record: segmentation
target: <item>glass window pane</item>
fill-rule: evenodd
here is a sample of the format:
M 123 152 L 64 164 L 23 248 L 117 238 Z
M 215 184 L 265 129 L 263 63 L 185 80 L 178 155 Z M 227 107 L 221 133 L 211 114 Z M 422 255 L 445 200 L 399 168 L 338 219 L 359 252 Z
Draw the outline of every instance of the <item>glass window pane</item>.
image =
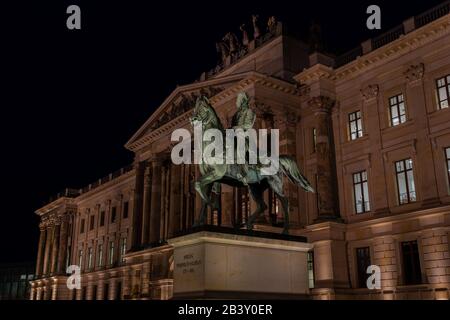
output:
M 446 148 L 446 158 L 449 159 L 450 159 L 450 148 Z
M 447 75 L 446 80 L 447 78 L 447 83 L 450 83 L 450 75 Z
M 440 88 L 438 94 L 439 92 L 439 100 L 442 101 L 447 99 L 447 89 L 445 87 L 441 87 L 443 88 Z
M 357 111 L 356 114 L 357 118 L 360 118 L 361 116 L 361 115 L 360 111 Z
M 449 103 L 448 100 L 444 100 L 446 101 L 442 101 L 440 104 L 440 108 L 442 109 L 447 108 L 449 107 Z
M 392 97 L 391 99 L 390 97 L 390 104 L 391 106 L 396 104 L 396 97 Z
M 353 175 L 354 181 L 354 183 L 359 183 L 360 181 L 360 175 L 361 174 L 357 173 Z
M 355 113 L 351 113 L 349 116 L 349 118 L 351 121 L 355 120 Z
M 403 99 L 403 94 L 400 94 L 398 97 L 398 101 L 401 102 L 403 102 L 404 98 Z
M 361 186 L 361 185 L 357 184 L 359 185 L 355 185 L 355 204 L 356 212 L 359 213 L 363 212 L 362 191 Z
M 350 128 L 351 126 L 351 131 L 352 133 L 356 132 L 356 128 L 357 130 L 356 126 L 356 122 L 352 122 Z
M 441 87 L 445 85 L 445 79 L 443 78 L 439 79 L 438 78 L 437 83 L 438 87 Z M 448 80 L 448 77 L 447 78 Z
M 406 121 L 406 115 L 402 115 L 400 118 L 400 123 L 405 123 Z
M 367 180 L 367 173 L 368 172 L 364 171 L 362 173 L 362 180 L 365 181 Z
M 411 159 L 407 159 L 406 161 L 405 159 L 406 165 L 406 169 L 412 169 L 412 161 Z
M 368 184 L 369 183 L 365 182 L 363 184 L 363 192 L 365 204 L 365 211 L 370 211 L 369 192 L 368 194 Z
M 400 103 L 399 105 L 400 115 L 404 115 L 406 112 L 405 105 L 404 103 Z
M 403 161 L 400 161 L 396 162 L 396 171 L 399 172 L 403 171 L 404 170 L 404 166 Z
M 394 107 L 391 107 L 391 114 L 392 118 L 394 118 L 398 117 L 398 111 L 396 106 L 392 106 Z
M 412 201 L 416 201 L 416 196 L 414 180 L 413 171 L 408 171 L 407 175 L 408 177 L 408 184 L 410 200 Z
M 408 197 L 406 185 L 406 177 L 404 173 L 401 173 L 397 175 L 398 181 L 398 190 L 399 194 L 400 204 L 407 203 L 408 203 Z

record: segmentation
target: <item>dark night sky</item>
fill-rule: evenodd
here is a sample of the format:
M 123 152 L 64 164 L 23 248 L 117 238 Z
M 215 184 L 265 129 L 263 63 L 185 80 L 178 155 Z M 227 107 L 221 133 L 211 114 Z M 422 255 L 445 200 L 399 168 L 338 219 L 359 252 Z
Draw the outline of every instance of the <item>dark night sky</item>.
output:
M 0 262 L 34 261 L 37 249 L 38 220 L 34 213 L 50 196 L 66 187 L 80 188 L 131 162 L 134 156 L 122 146 L 177 85 L 189 83 L 216 63 L 215 42 L 228 31 L 238 32 L 240 23 L 249 22 L 252 13 L 259 13 L 265 20 L 268 15 L 275 15 L 306 41 L 311 19 L 321 23 L 328 51 L 342 52 L 352 48 L 360 42 L 381 33 L 367 30 L 365 26 L 367 5 L 378 4 L 382 12 L 382 33 L 406 19 L 444 1 L 440 0 L 367 1 L 319 0 L 303 1 L 283 0 L 261 1 L 117 1 L 60 1 L 1 2 L 0 19 L 2 63 L 0 74 L 3 79 L 1 87 L 2 181 L 3 186 L 1 211 Z M 82 12 L 82 31 L 69 31 L 66 27 L 66 7 L 71 4 L 79 4 Z

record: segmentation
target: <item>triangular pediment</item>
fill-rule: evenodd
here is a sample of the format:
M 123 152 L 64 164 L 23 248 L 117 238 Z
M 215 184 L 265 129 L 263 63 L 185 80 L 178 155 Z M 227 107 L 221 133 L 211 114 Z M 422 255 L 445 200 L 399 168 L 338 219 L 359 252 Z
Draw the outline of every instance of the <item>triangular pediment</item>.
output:
M 216 79 L 210 80 L 177 87 L 164 101 L 125 145 L 126 149 L 133 150 L 136 143 L 140 140 L 173 120 L 186 114 L 195 106 L 196 99 L 201 95 L 211 98 L 243 79 L 245 75 L 234 75 Z

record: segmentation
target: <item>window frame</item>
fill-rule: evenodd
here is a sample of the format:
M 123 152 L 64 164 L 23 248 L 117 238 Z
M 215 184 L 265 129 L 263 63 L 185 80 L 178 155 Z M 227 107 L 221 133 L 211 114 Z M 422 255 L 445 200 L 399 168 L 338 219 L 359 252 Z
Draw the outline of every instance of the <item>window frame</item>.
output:
M 361 170 L 363 171 L 359 171 L 352 174 L 352 178 L 354 203 L 355 214 L 363 214 L 371 211 L 370 202 L 369 188 L 368 181 L 368 175 L 367 170 Z M 358 187 L 360 188 L 360 192 L 362 196 L 362 211 L 358 211 L 358 206 L 356 196 L 356 192 Z M 367 188 L 367 199 L 365 199 L 366 197 L 364 190 L 364 184 L 366 184 Z M 359 181 L 355 183 L 355 176 L 359 176 Z M 365 172 L 365 180 L 363 179 L 363 175 Z M 368 205 L 365 204 L 367 203 Z
M 348 113 L 348 121 L 349 139 L 350 141 L 354 141 L 358 139 L 363 137 L 363 131 L 362 118 L 362 114 L 361 110 L 358 110 Z M 355 125 L 356 131 L 352 132 L 352 126 L 353 122 Z M 357 134 L 355 138 L 353 138 L 353 134 Z M 356 117 L 352 121 L 352 116 Z M 359 126 L 358 122 L 359 123 L 361 124 Z
M 406 108 L 406 106 L 405 97 L 403 93 L 399 93 L 388 98 L 390 127 L 393 127 L 406 123 L 408 119 Z M 403 102 L 404 110 L 404 114 L 401 114 L 400 108 L 400 104 L 402 104 Z M 393 111 L 392 113 L 393 108 L 395 108 L 397 112 L 397 116 L 395 118 L 393 115 Z M 398 123 L 394 125 L 394 119 L 398 119 Z M 395 99 L 395 103 L 392 103 L 391 99 Z M 402 121 L 402 116 L 404 116 L 404 121 Z M 402 98 L 401 102 L 399 98 L 400 97 Z
M 400 254 L 402 270 L 402 285 L 419 285 L 424 283 L 420 253 L 419 242 L 416 238 L 415 240 L 401 241 L 400 244 Z M 404 250 L 405 244 L 409 244 L 410 251 L 407 253 L 413 255 L 415 254 L 418 255 L 413 257 L 417 259 L 412 265 L 406 265 L 405 256 L 405 252 Z M 412 244 L 415 244 L 416 248 L 416 252 L 412 248 Z M 408 279 L 408 275 L 410 276 L 414 275 L 414 279 Z M 415 268 L 418 267 L 418 270 Z
M 117 217 L 117 208 L 116 206 L 112 206 L 111 209 L 111 224 L 116 223 Z
M 404 205 L 412 203 L 417 202 L 417 194 L 414 173 L 414 167 L 412 158 L 408 158 L 400 160 L 394 162 L 395 175 L 397 187 L 397 198 L 399 205 Z M 400 190 L 399 175 L 403 173 L 405 184 L 406 190 L 407 200 L 406 202 L 402 201 L 402 195 Z M 413 201 L 411 198 L 411 192 L 409 184 L 408 172 L 412 173 L 413 184 L 414 188 L 414 195 L 415 197 Z M 399 172 L 396 165 L 400 163 L 404 164 L 403 165 L 403 169 Z M 407 161 L 411 161 L 411 168 L 407 169 Z
M 367 273 L 367 267 L 371 265 L 371 261 L 372 259 L 370 250 L 370 246 L 365 246 L 363 247 L 359 247 L 355 248 L 355 259 L 356 269 L 355 267 L 356 275 L 356 283 L 358 288 L 367 288 L 367 280 L 369 276 Z M 363 260 L 362 264 L 359 258 L 362 256 L 358 254 L 361 252 L 364 252 L 363 259 L 364 257 L 364 261 Z M 363 263 L 365 264 L 365 266 L 364 270 L 360 269 Z
M 436 89 L 436 93 L 438 108 L 438 110 L 446 109 L 450 108 L 450 74 L 448 74 L 444 76 L 436 79 L 435 81 Z M 439 91 L 441 88 L 445 88 L 447 98 L 442 100 L 441 99 Z M 447 107 L 443 107 L 441 106 L 444 101 L 448 102 L 447 103 Z M 439 86 L 439 81 L 440 81 L 443 80 L 445 85 Z

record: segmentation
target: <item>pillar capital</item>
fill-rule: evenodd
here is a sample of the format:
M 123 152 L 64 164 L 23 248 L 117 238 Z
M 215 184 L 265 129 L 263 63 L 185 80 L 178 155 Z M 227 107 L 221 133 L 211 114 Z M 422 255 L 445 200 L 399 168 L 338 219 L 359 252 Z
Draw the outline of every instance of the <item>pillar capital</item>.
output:
M 308 105 L 312 108 L 316 115 L 317 114 L 324 114 L 322 113 L 330 114 L 334 105 L 335 105 L 335 100 L 329 97 L 320 95 L 321 96 L 315 96 L 308 100 Z

